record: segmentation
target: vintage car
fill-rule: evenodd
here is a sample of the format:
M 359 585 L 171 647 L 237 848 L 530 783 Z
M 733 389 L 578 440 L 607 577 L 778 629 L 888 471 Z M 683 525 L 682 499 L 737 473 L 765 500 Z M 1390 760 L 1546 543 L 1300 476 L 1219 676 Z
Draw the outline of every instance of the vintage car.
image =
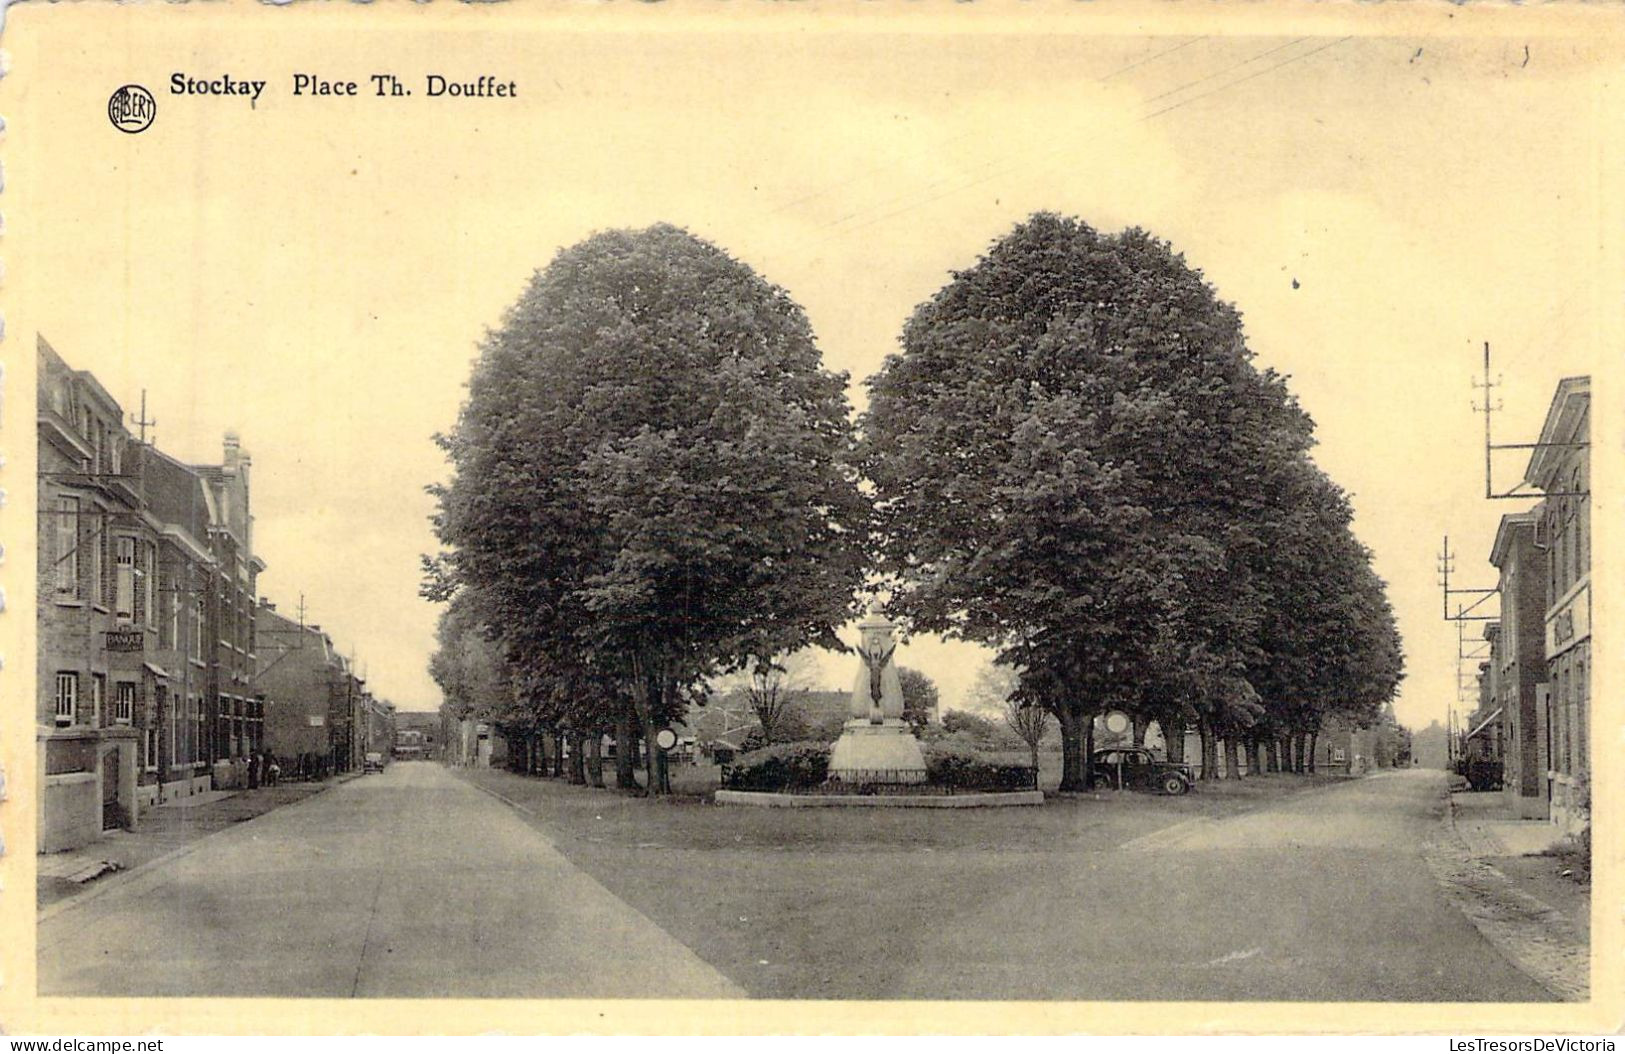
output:
M 380 752 L 367 752 L 364 757 L 363 773 L 382 772 L 385 766 L 384 755 Z
M 1113 789 L 1134 789 L 1174 795 L 1184 794 L 1190 790 L 1194 781 L 1191 766 L 1159 760 L 1151 750 L 1144 748 L 1109 748 L 1095 751 L 1092 757 L 1092 767 L 1095 780 Z

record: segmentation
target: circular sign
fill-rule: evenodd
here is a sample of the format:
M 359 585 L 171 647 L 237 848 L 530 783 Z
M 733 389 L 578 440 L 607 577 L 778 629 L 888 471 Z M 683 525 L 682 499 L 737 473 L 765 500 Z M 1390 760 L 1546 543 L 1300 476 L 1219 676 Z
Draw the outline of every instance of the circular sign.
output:
M 128 84 L 117 88 L 108 101 L 108 116 L 114 127 L 123 132 L 133 134 L 141 132 L 151 125 L 156 113 L 155 99 L 145 87 L 135 84 Z
M 1106 716 L 1106 728 L 1113 733 L 1120 733 L 1126 731 L 1131 723 L 1129 716 L 1121 711 L 1113 711 Z
M 657 733 L 656 740 L 658 747 L 664 750 L 668 750 L 675 746 L 677 741 L 677 736 L 670 728 L 661 730 Z

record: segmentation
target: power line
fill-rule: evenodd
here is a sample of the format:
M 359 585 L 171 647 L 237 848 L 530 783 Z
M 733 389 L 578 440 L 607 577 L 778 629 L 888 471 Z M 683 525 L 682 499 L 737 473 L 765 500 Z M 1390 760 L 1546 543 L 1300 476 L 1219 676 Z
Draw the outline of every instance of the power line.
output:
M 1180 44 L 1119 68 L 1101 77 L 1097 78 L 1097 82 L 1104 82 L 1120 74 L 1136 68 L 1183 49 L 1208 38 L 1204 36 L 1199 36 L 1190 39 Z
M 1219 86 L 1207 92 L 1203 92 L 1145 116 L 1142 120 L 1149 120 L 1191 103 L 1246 82 L 1290 64 L 1312 56 L 1349 40 L 1351 35 L 1329 42 L 1302 54 L 1294 56 L 1238 79 Z
M 1297 38 L 1286 43 L 1266 50 L 1240 62 L 1235 63 L 1147 99 L 1146 103 L 1153 103 L 1170 96 L 1180 93 L 1186 89 L 1222 76 L 1234 70 L 1251 64 L 1261 59 L 1302 42 L 1309 38 Z

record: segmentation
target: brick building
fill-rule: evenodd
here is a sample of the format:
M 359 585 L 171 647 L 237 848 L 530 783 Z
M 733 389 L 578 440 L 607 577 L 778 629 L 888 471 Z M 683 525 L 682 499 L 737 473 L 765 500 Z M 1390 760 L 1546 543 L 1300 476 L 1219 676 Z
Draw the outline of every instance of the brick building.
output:
M 1533 512 L 1536 520 L 1535 544 L 1542 550 L 1545 582 L 1542 628 L 1545 676 L 1537 701 L 1537 742 L 1553 821 L 1570 834 L 1589 827 L 1590 798 L 1591 582 L 1591 533 L 1589 471 L 1589 377 L 1564 378 L 1559 384 L 1525 474 L 1525 481 L 1546 496 Z
M 1547 818 L 1548 812 L 1546 785 L 1539 747 L 1538 694 L 1547 676 L 1544 652 L 1545 565 L 1535 542 L 1537 515 L 1532 511 L 1502 516 L 1492 550 L 1491 563 L 1498 569 L 1501 612 L 1486 680 L 1497 725 L 1497 754 L 1503 765 L 1502 785 L 1510 808 L 1521 818 Z
M 277 759 L 285 775 L 313 777 L 353 769 L 351 744 L 356 741 L 354 716 L 358 683 L 351 675 L 349 661 L 337 651 L 330 636 L 318 625 L 307 625 L 279 613 L 270 601 L 262 597 L 258 603 L 255 690 L 264 697 L 266 747 Z
M 187 466 L 134 439 L 125 428 L 123 409 L 89 372 L 71 369 L 42 336 L 37 341 L 38 538 L 37 747 L 39 758 L 39 850 L 50 851 L 82 846 L 112 827 L 136 827 L 143 806 L 240 781 L 259 740 L 259 708 L 247 685 L 253 650 L 252 592 L 262 564 L 252 553 L 247 457 L 229 432 L 220 466 Z

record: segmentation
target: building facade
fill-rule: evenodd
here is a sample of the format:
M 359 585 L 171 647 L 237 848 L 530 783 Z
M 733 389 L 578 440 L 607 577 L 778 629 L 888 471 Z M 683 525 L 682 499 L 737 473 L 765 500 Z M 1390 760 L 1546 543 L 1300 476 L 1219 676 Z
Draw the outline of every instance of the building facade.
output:
M 1492 654 L 1490 684 L 1493 706 L 1497 716 L 1498 756 L 1503 764 L 1502 786 L 1510 809 L 1522 819 L 1545 819 L 1550 815 L 1540 743 L 1539 695 L 1548 675 L 1544 653 L 1545 563 L 1535 543 L 1537 516 L 1533 511 L 1503 515 L 1492 550 L 1490 563 L 1498 569 L 1501 613 Z
M 144 807 L 239 781 L 259 740 L 259 706 L 247 689 L 253 644 L 252 618 L 243 618 L 242 591 L 251 591 L 262 564 L 252 553 L 247 458 L 229 433 L 219 466 L 186 466 L 128 434 L 122 409 L 88 371 L 73 370 L 42 336 L 37 341 L 38 532 L 37 741 L 40 769 L 39 850 L 76 849 L 113 827 L 136 828 Z
M 1543 552 L 1545 591 L 1542 626 L 1545 678 L 1537 702 L 1537 737 L 1552 820 L 1567 832 L 1575 835 L 1589 827 L 1590 807 L 1591 575 L 1590 461 L 1589 452 L 1589 377 L 1571 377 L 1560 381 L 1524 478 L 1546 496 L 1534 512 L 1536 523 L 1535 545 Z

